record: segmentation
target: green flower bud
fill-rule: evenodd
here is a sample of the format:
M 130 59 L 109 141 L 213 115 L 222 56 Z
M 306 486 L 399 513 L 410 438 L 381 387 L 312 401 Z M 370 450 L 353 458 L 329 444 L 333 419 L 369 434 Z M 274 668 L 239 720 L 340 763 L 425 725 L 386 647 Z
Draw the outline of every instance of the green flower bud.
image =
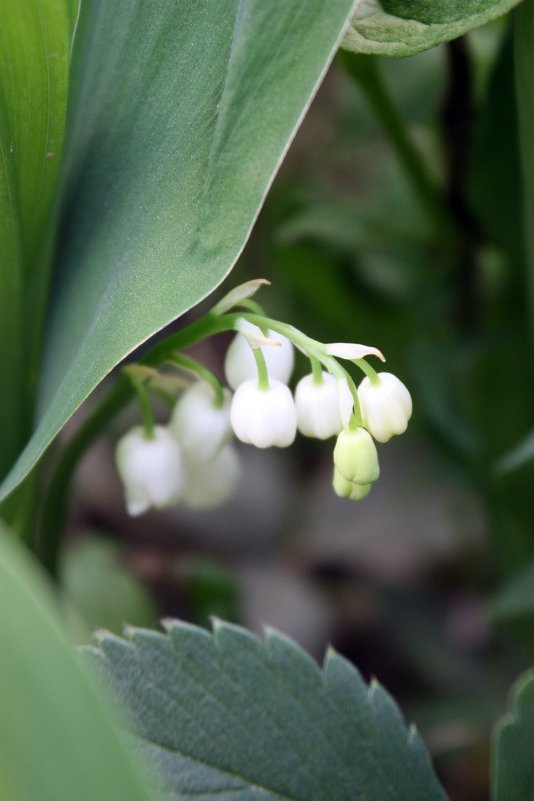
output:
M 363 500 L 369 493 L 372 486 L 371 484 L 358 484 L 349 481 L 342 476 L 336 468 L 334 468 L 333 485 L 334 490 L 339 497 L 346 498 L 353 500 Z
M 380 472 L 375 444 L 370 434 L 364 429 L 360 427 L 353 431 L 349 430 L 344 430 L 339 434 L 334 451 L 334 465 L 341 476 L 349 482 L 361 485 L 369 485 L 378 479 Z

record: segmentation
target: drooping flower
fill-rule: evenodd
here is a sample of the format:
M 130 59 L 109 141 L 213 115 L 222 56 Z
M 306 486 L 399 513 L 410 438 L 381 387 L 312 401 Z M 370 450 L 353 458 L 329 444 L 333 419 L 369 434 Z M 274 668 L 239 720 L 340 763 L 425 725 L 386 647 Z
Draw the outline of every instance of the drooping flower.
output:
M 341 477 L 351 483 L 362 485 L 369 485 L 378 479 L 380 472 L 376 447 L 370 434 L 362 426 L 354 430 L 342 430 L 338 436 L 334 450 L 334 465 Z
M 236 389 L 247 380 L 255 378 L 257 374 L 257 368 L 251 346 L 244 334 L 238 333 L 232 341 L 226 354 L 224 368 L 227 381 L 232 388 Z M 293 346 L 289 339 L 273 331 L 269 331 L 266 339 L 271 339 L 278 344 L 259 345 L 265 359 L 269 377 L 282 382 L 286 384 L 290 379 L 294 364 L 294 351 Z M 258 327 L 249 324 L 251 331 L 256 332 L 257 342 L 266 341 Z
M 207 461 L 192 459 L 186 459 L 187 480 L 183 499 L 185 504 L 194 509 L 212 509 L 223 505 L 235 493 L 241 474 L 241 463 L 236 449 L 231 445 L 225 445 L 214 457 Z
M 304 377 L 297 384 L 295 395 L 295 403 L 297 411 L 297 421 L 300 432 L 306 436 L 321 439 L 326 439 L 339 433 L 348 420 L 352 411 L 353 403 L 353 397 L 345 379 L 335 379 L 329 372 L 322 372 L 322 382 L 317 383 L 312 373 Z
M 271 446 L 284 447 L 291 445 L 295 438 L 297 426 L 297 416 L 292 394 L 286 385 L 279 380 L 271 379 L 268 388 L 259 388 L 257 378 L 244 381 L 238 387 L 233 398 L 231 408 L 231 423 L 236 436 L 243 442 L 263 449 Z
M 116 465 L 124 487 L 127 509 L 130 515 L 138 516 L 152 507 L 160 509 L 168 507 L 179 501 L 185 485 L 185 473 L 181 450 L 176 440 L 164 426 L 155 426 L 153 438 L 147 439 L 142 427 L 138 426 L 126 433 L 118 442 L 115 454 Z
M 333 485 L 334 490 L 339 497 L 346 498 L 353 500 L 361 500 L 368 496 L 373 484 L 360 484 L 349 481 L 343 477 L 336 467 L 334 468 Z
M 232 433 L 230 421 L 231 392 L 224 390 L 224 398 L 223 405 L 219 407 L 215 404 L 214 392 L 208 384 L 202 381 L 197 381 L 180 396 L 173 410 L 169 424 L 169 429 L 179 442 L 187 456 L 195 455 L 198 460 L 210 460 L 230 438 Z
M 358 393 L 364 426 L 378 442 L 386 443 L 392 436 L 403 433 L 406 429 L 412 413 L 412 401 L 409 391 L 405 386 L 395 375 L 386 372 L 378 373 L 378 381 L 374 384 L 367 376 L 358 387 Z

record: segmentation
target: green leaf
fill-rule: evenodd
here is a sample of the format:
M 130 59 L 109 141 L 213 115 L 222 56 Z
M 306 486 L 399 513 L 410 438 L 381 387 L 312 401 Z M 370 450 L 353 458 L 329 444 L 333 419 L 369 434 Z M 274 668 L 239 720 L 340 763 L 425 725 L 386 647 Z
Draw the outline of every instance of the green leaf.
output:
M 476 129 L 472 149 L 468 188 L 471 202 L 490 242 L 495 242 L 509 257 L 511 269 L 522 270 L 524 263 L 524 235 L 521 212 L 521 179 L 517 117 L 517 108 L 514 84 L 514 66 L 513 37 L 507 33 L 495 62 L 485 93 L 484 103 Z
M 519 122 L 519 131 L 523 192 L 523 217 L 525 225 L 527 256 L 527 265 L 529 273 L 527 307 L 531 308 L 534 301 L 534 282 L 532 278 L 534 271 L 534 149 L 532 145 L 534 138 L 534 85 L 532 79 L 534 68 L 534 51 L 532 44 L 534 37 L 534 0 L 524 0 L 515 16 L 515 64 L 516 92 Z
M 149 3 L 133 0 L 127 3 L 87 2 L 80 26 L 77 85 L 73 97 L 63 222 L 55 296 L 47 336 L 37 431 L 4 486 L 4 496 L 20 482 L 77 407 L 116 364 L 142 342 L 205 297 L 224 279 L 240 254 L 276 170 L 335 51 L 353 5 L 353 0 L 289 0 L 273 8 L 262 0 L 159 0 Z
M 0 249 L 2 256 L 0 279 L 0 363 L 2 367 L 2 414 L 0 418 L 0 477 L 5 475 L 28 436 L 31 423 L 31 383 L 34 376 L 25 377 L 27 366 L 33 367 L 41 345 L 39 330 L 42 325 L 44 298 L 47 288 L 48 263 L 45 232 L 54 198 L 65 124 L 69 57 L 72 32 L 76 16 L 70 0 L 3 0 L 0 30 Z
M 493 617 L 497 620 L 507 620 L 534 616 L 534 564 L 530 564 L 511 579 L 490 603 L 490 610 Z
M 116 801 L 148 801 L 150 796 L 108 715 L 105 703 L 96 691 L 70 646 L 64 640 L 52 595 L 44 580 L 19 547 L 9 540 L 4 528 L 0 532 L 0 607 L 2 611 L 2 655 L 0 661 L 0 798 L 4 801 L 43 801 L 112 799 Z
M 360 53 L 394 56 L 408 56 L 460 36 L 510 11 L 521 0 L 426 0 L 360 0 L 342 44 L 345 49 Z
M 323 671 L 291 641 L 271 630 L 263 643 L 240 627 L 217 622 L 213 633 L 171 620 L 167 623 L 167 636 L 143 630 L 129 631 L 129 641 L 104 634 L 99 650 L 87 652 L 92 664 L 117 690 L 134 724 L 133 740 L 148 757 L 163 782 L 168 798 L 200 801 L 216 795 L 223 801 L 258 801 L 262 799 L 302 801 L 444 801 L 445 796 L 436 779 L 423 744 L 414 729 L 407 730 L 396 704 L 376 681 L 367 687 L 356 670 L 338 654 L 330 652 Z
M 501 474 L 513 472 L 528 464 L 534 460 L 534 430 L 522 439 L 520 443 L 502 456 L 497 463 L 496 468 L 497 472 Z
M 68 602 L 79 615 L 85 624 L 89 634 L 98 628 L 105 628 L 118 633 L 122 631 L 125 621 L 130 621 L 140 626 L 149 626 L 157 624 L 158 614 L 154 604 L 144 585 L 129 572 L 126 565 L 121 564 L 122 550 L 114 543 L 89 534 L 64 551 L 61 569 L 61 584 Z
M 525 801 L 531 798 L 534 785 L 534 671 L 529 671 L 520 678 L 511 693 L 509 714 L 501 721 L 496 730 L 494 739 L 492 777 L 492 801 Z

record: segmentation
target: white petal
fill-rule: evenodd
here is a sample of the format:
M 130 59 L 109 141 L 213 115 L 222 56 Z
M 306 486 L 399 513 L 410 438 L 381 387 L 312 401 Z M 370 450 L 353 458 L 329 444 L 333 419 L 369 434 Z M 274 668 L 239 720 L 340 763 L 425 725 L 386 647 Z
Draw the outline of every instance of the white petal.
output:
M 298 428 L 304 436 L 326 439 L 339 433 L 343 427 L 343 419 L 347 398 L 344 392 L 343 385 L 350 397 L 350 403 L 352 408 L 352 397 L 346 381 L 339 382 L 329 373 L 323 372 L 323 382 L 317 385 L 312 374 L 308 375 L 301 379 L 297 385 L 295 395 L 295 403 L 297 411 Z
M 141 427 L 136 427 L 121 438 L 116 448 L 116 464 L 125 488 L 128 509 L 131 514 L 138 515 L 150 507 L 163 508 L 176 502 L 183 491 L 185 478 L 181 451 L 175 439 L 164 426 L 155 426 L 153 439 L 147 440 Z
M 385 358 L 379 349 L 376 348 L 376 347 L 353 343 L 342 343 L 331 343 L 326 345 L 326 352 L 330 355 L 343 359 L 351 360 L 364 358 L 364 357 L 372 355 L 377 356 L 381 361 L 385 362 Z
M 264 448 L 274 446 L 285 447 L 291 444 L 295 438 L 297 417 L 295 406 L 291 393 L 287 386 L 281 382 L 274 379 L 270 379 L 270 385 L 268 389 L 260 389 L 256 379 L 249 379 L 239 386 L 234 395 L 231 408 L 231 423 L 237 437 L 242 441 L 260 448 Z
M 245 338 L 238 333 L 231 342 L 226 355 L 224 368 L 228 383 L 233 389 L 237 389 L 244 381 L 257 378 L 257 370 L 255 358 Z M 292 344 L 286 337 L 269 331 L 269 335 L 276 339 L 281 344 L 277 347 L 265 346 L 261 348 L 266 363 L 269 376 L 285 383 L 289 381 L 294 363 L 294 352 Z
M 241 463 L 236 449 L 230 445 L 226 445 L 215 457 L 207 462 L 194 460 L 188 460 L 186 464 L 188 476 L 186 490 L 184 494 L 184 502 L 193 509 L 209 509 L 221 506 L 233 495 L 238 484 L 241 474 Z
M 222 407 L 215 407 L 214 402 L 214 394 L 212 389 L 206 382 L 200 381 L 194 384 L 181 395 L 173 410 L 168 427 L 183 448 L 186 455 L 195 454 L 200 458 L 207 460 L 214 456 L 231 436 L 230 413 L 231 394 L 228 390 L 224 390 L 224 401 Z

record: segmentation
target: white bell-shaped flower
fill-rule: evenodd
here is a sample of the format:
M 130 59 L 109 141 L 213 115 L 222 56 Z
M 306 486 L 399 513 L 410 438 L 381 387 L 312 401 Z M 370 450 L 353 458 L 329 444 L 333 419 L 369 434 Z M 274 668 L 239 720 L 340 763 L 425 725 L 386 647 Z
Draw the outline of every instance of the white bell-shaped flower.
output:
M 406 429 L 412 413 L 412 401 L 410 393 L 403 383 L 394 374 L 383 372 L 378 374 L 378 383 L 372 383 L 368 377 L 363 380 L 358 388 L 363 424 L 376 440 L 383 443 L 388 441 L 392 436 L 403 433 Z
M 231 342 L 226 355 L 224 367 L 226 378 L 229 385 L 236 390 L 242 383 L 257 376 L 257 365 L 251 347 L 246 337 L 238 333 Z M 261 350 L 265 359 L 269 377 L 287 384 L 291 376 L 294 364 L 294 351 L 292 343 L 285 336 L 269 330 L 268 337 L 281 344 L 275 345 L 262 345 Z M 249 327 L 256 330 L 257 334 L 261 338 L 261 330 L 255 326 Z
M 186 459 L 187 477 L 187 483 L 183 498 L 184 502 L 190 507 L 196 509 L 211 509 L 221 506 L 232 497 L 235 492 L 241 476 L 241 462 L 236 449 L 231 445 L 225 445 L 210 461 L 199 461 L 192 459 Z
M 231 407 L 231 423 L 236 436 L 243 442 L 263 449 L 271 446 L 284 447 L 291 445 L 295 438 L 297 426 L 297 416 L 292 394 L 286 385 L 280 381 L 271 378 L 268 388 L 263 389 L 259 388 L 257 379 L 251 379 L 242 383 L 235 392 Z
M 313 374 L 309 374 L 301 379 L 297 385 L 295 393 L 295 402 L 297 413 L 297 422 L 299 431 L 306 436 L 324 440 L 339 433 L 350 418 L 353 406 L 353 397 L 345 379 L 335 379 L 329 372 L 322 372 L 322 383 L 315 382 Z
M 160 509 L 170 506 L 179 501 L 185 485 L 185 473 L 181 450 L 174 436 L 164 426 L 155 426 L 153 439 L 147 439 L 142 428 L 138 425 L 122 437 L 117 444 L 115 455 L 116 465 L 124 486 L 127 510 L 131 516 L 138 516 L 152 507 Z
M 212 458 L 231 437 L 230 410 L 231 394 L 228 390 L 224 390 L 224 401 L 221 407 L 216 407 L 213 389 L 206 382 L 198 381 L 183 393 L 174 407 L 168 427 L 180 444 L 188 457 L 192 453 L 197 459 L 206 461 Z

